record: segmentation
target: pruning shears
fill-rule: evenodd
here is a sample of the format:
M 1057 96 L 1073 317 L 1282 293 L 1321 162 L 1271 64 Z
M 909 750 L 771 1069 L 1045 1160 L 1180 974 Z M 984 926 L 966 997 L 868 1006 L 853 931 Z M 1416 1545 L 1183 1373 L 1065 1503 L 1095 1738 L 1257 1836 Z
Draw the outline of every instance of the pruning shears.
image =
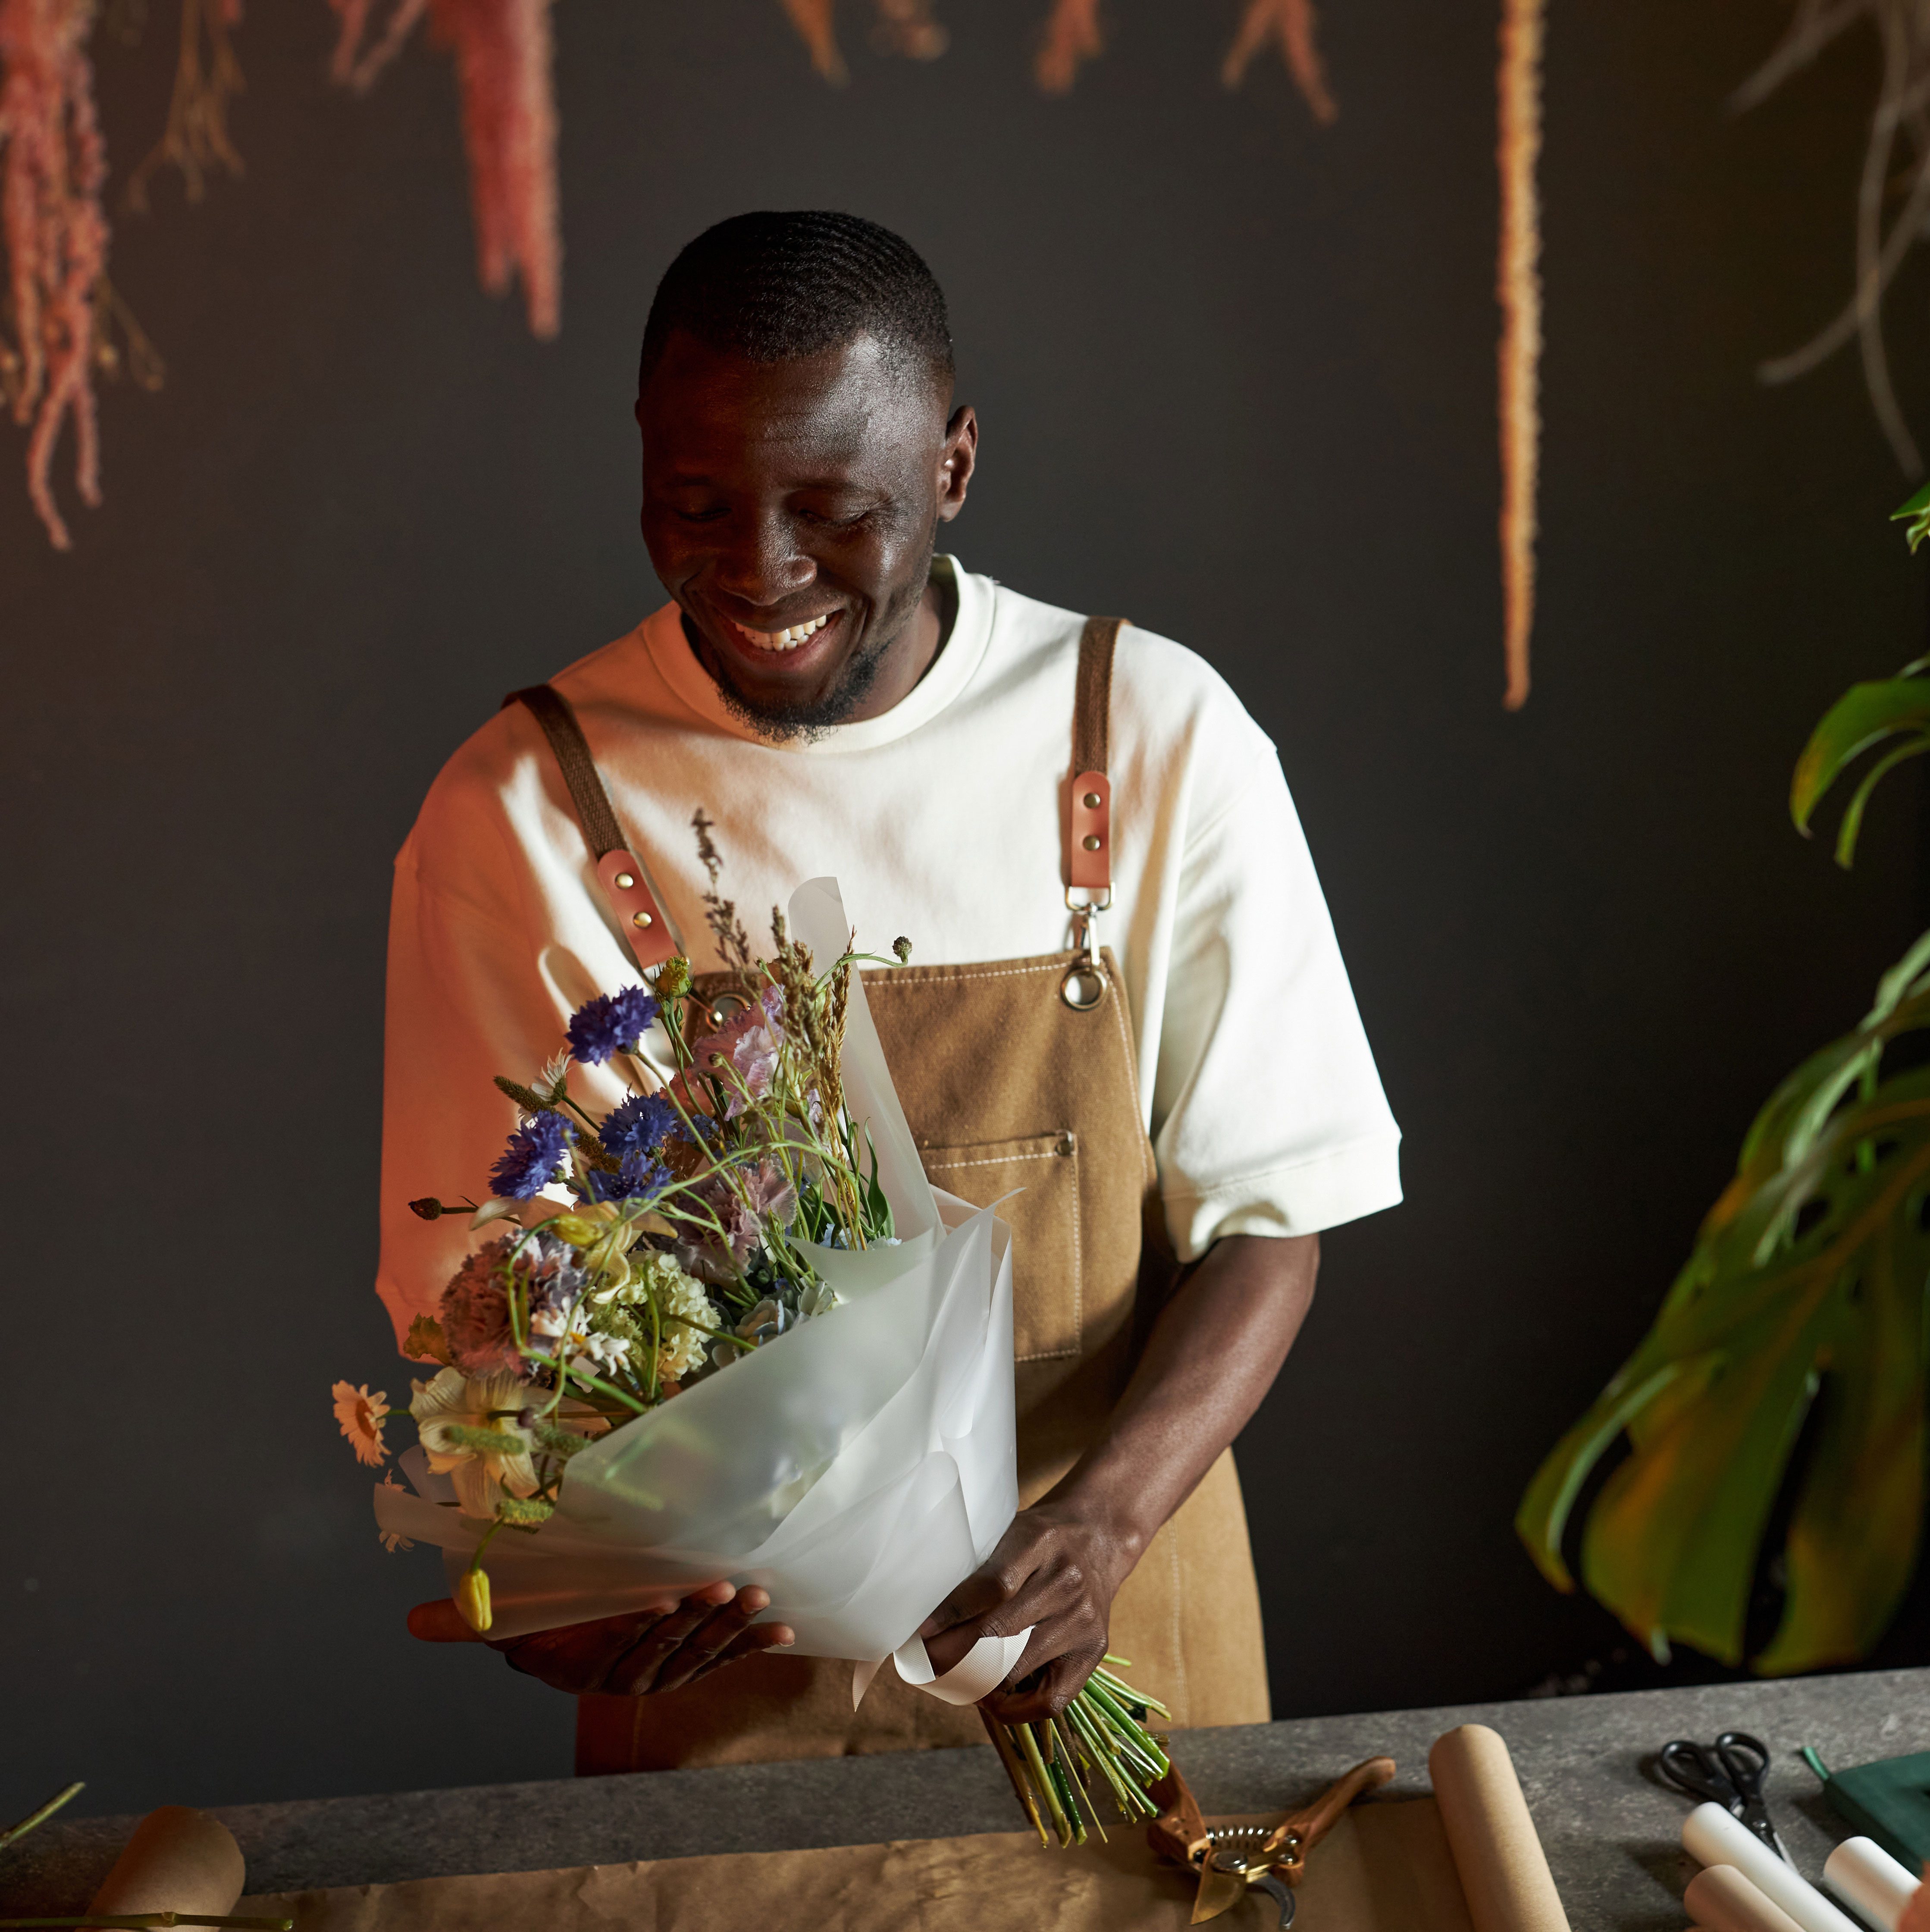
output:
M 1206 1821 L 1177 1769 L 1152 1791 L 1163 1809 L 1147 1830 L 1154 1850 L 1190 1869 L 1199 1879 L 1199 1890 L 1189 1922 L 1195 1925 L 1217 1917 L 1238 1903 L 1251 1888 L 1266 1892 L 1279 1908 L 1278 1926 L 1284 1929 L 1293 1923 L 1299 1886 L 1309 1855 L 1356 1798 L 1386 1783 L 1395 1774 L 1395 1761 L 1383 1756 L 1368 1760 L 1350 1771 L 1311 1804 L 1272 1826 L 1212 1826 Z

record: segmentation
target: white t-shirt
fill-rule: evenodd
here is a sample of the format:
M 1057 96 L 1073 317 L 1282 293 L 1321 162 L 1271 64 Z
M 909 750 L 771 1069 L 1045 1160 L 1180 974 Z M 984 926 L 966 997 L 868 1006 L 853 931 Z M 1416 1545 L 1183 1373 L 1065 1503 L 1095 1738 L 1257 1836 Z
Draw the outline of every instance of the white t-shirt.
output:
M 691 650 L 673 604 L 551 680 L 574 706 L 631 850 L 643 860 L 662 910 L 699 970 L 714 966 L 691 818 L 703 807 L 727 867 L 721 885 L 757 940 L 799 882 L 835 875 L 863 950 L 883 954 L 902 934 L 919 963 L 966 963 L 1052 952 L 1071 944 L 1064 896 L 1059 796 L 1068 770 L 1080 619 L 954 567 L 958 601 L 951 635 L 923 680 L 891 712 L 802 742 L 771 745 L 732 714 Z M 1131 1001 L 1141 1092 L 1171 1235 L 1182 1259 L 1195 1258 L 1221 1235 L 1311 1234 L 1398 1202 L 1398 1134 L 1365 1040 L 1317 880 L 1272 746 L 1212 669 L 1175 642 L 1128 627 L 1117 643 L 1110 716 L 1113 903 L 1097 935 L 1114 949 Z M 481 1198 L 516 1114 L 491 1076 L 528 1081 L 560 1046 L 567 1018 L 583 1000 L 640 978 L 603 895 L 559 767 L 533 717 L 514 705 L 478 730 L 441 772 L 397 861 L 389 950 L 379 1291 L 401 1334 L 414 1313 L 430 1312 L 468 1246 L 465 1216 L 425 1222 L 406 1208 L 412 1197 Z M 596 1112 L 624 1095 L 608 1069 L 574 1069 L 572 1090 Z

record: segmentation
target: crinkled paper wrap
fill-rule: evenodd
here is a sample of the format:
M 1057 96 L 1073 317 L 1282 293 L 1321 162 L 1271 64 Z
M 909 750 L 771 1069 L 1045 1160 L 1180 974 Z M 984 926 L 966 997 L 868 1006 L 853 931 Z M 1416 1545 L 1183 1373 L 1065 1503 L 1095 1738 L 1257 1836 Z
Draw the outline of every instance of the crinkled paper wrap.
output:
M 911 1644 L 919 1623 L 990 1554 L 1017 1510 L 1010 1233 L 993 1214 L 931 1188 L 896 1096 L 858 975 L 853 976 L 843 1072 L 851 1114 L 871 1132 L 901 1244 L 856 1253 L 811 1251 L 841 1302 L 583 1450 L 571 1461 L 555 1516 L 535 1532 L 499 1532 L 487 1552 L 496 1639 L 649 1608 L 723 1577 L 769 1592 L 766 1618 L 793 1627 L 798 1653 L 874 1663 Z M 457 1514 L 447 1478 L 430 1476 L 418 1448 L 400 1460 L 416 1491 L 378 1486 L 375 1512 L 382 1529 L 442 1547 L 451 1582 L 466 1566 L 487 1524 Z M 791 930 L 825 963 L 845 950 L 850 930 L 835 883 L 817 880 L 799 889 L 790 903 Z

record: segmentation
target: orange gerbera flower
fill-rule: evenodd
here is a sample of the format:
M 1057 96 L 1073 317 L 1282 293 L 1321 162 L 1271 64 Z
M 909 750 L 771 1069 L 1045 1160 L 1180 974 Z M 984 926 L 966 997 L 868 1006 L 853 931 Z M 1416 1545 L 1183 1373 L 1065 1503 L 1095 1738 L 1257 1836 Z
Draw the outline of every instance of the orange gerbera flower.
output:
M 358 1388 L 345 1382 L 337 1382 L 332 1388 L 334 1413 L 345 1438 L 349 1442 L 358 1461 L 370 1466 L 379 1466 L 388 1454 L 382 1437 L 383 1420 L 389 1412 L 385 1391 L 371 1394 L 364 1384 Z

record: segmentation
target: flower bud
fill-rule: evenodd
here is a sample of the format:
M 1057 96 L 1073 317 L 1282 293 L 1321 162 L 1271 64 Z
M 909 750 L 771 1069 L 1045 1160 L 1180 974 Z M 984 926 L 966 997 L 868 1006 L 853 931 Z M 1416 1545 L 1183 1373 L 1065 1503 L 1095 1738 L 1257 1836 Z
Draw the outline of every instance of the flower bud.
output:
M 558 1217 L 551 1225 L 550 1232 L 574 1247 L 583 1248 L 598 1240 L 605 1231 L 602 1226 L 580 1216 L 566 1214 Z
M 892 943 L 892 951 L 902 966 L 910 964 L 912 952 L 912 943 L 909 938 L 901 936 Z
M 444 1212 L 443 1205 L 437 1197 L 430 1196 L 412 1200 L 407 1204 L 411 1212 L 425 1220 L 435 1220 Z
M 479 1634 L 487 1633 L 493 1624 L 490 1582 L 486 1571 L 473 1564 L 460 1578 L 456 1592 L 456 1604 L 464 1621 Z
M 670 998 L 680 996 L 689 992 L 691 980 L 688 961 L 682 956 L 672 956 L 661 968 L 655 985 L 655 991 L 659 998 Z

